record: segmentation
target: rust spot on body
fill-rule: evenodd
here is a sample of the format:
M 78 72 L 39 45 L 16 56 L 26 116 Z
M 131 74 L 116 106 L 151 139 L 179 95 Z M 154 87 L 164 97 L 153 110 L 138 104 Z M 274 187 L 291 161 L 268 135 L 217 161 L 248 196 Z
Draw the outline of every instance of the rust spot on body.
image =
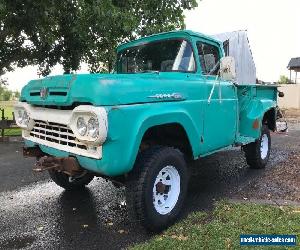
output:
M 256 118 L 254 122 L 253 123 L 253 127 L 252 125 L 253 129 L 259 129 L 260 125 L 258 118 L 257 120 Z

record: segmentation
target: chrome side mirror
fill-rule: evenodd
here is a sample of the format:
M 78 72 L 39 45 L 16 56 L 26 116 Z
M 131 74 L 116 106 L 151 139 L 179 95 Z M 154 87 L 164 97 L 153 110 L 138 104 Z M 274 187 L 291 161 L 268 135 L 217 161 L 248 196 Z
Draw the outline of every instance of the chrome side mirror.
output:
M 220 63 L 220 76 L 222 80 L 233 81 L 236 79 L 235 61 L 233 57 L 228 56 L 226 57 L 221 58 Z

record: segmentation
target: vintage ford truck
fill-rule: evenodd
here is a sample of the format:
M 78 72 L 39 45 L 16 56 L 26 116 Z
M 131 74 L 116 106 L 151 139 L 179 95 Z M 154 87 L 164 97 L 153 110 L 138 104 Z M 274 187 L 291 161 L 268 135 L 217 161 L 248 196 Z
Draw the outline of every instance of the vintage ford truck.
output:
M 157 231 L 165 228 L 175 221 L 183 205 L 187 190 L 189 162 L 231 146 L 242 146 L 249 168 L 263 168 L 268 162 L 271 144 L 270 131 L 276 129 L 276 111 L 278 91 L 276 86 L 262 86 L 249 83 L 239 84 L 235 83 L 235 64 L 233 58 L 224 56 L 222 43 L 208 36 L 190 31 L 175 31 L 150 36 L 120 45 L 117 49 L 117 59 L 114 74 L 69 74 L 30 81 L 22 90 L 20 101 L 15 107 L 16 122 L 22 129 L 22 135 L 25 141 L 24 155 L 37 157 L 36 171 L 48 170 L 53 181 L 66 190 L 84 188 L 96 175 L 110 180 L 116 184 L 125 186 L 128 210 L 149 230 Z

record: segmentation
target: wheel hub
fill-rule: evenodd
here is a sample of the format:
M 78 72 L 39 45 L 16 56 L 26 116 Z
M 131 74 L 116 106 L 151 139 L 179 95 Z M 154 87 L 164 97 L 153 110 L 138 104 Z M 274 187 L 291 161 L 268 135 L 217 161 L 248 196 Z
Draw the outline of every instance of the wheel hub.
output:
M 157 176 L 153 187 L 153 201 L 154 207 L 158 213 L 162 214 L 163 215 L 169 213 L 175 206 L 177 202 L 180 192 L 180 176 L 176 168 L 172 166 L 167 166 L 162 169 Z
M 156 185 L 156 191 L 161 194 L 165 193 L 166 188 L 166 184 L 165 186 L 162 182 L 158 182 Z

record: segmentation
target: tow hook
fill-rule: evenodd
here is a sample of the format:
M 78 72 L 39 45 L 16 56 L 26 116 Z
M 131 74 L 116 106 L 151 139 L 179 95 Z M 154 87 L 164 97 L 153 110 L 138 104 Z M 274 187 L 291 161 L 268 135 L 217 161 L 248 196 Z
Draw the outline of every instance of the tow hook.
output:
M 80 168 L 80 166 L 76 158 L 72 157 L 64 157 L 58 158 L 60 157 L 47 156 L 43 156 L 36 162 L 35 167 L 34 169 L 33 167 L 33 171 L 38 172 L 40 172 L 48 170 L 54 170 L 68 174 L 70 176 L 74 176 L 79 174 L 82 172 L 82 168 Z

